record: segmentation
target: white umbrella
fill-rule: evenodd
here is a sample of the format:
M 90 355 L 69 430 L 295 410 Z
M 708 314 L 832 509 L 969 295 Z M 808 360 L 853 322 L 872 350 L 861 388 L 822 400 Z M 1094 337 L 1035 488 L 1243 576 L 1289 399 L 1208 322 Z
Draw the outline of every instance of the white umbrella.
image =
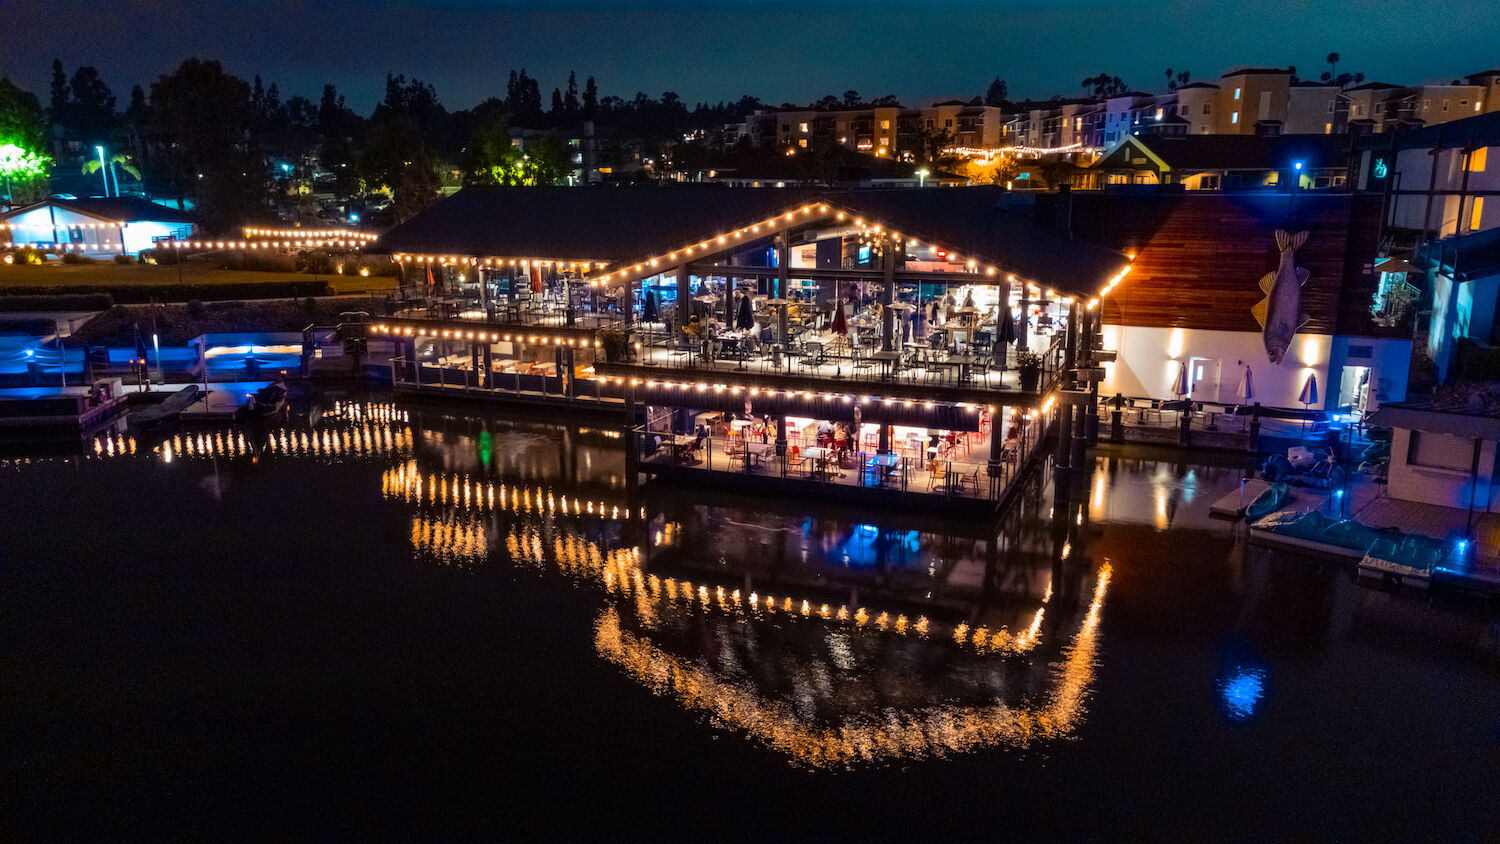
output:
M 1319 402 L 1319 397 L 1318 386 L 1315 372 L 1309 374 L 1309 376 L 1303 387 L 1298 400 L 1306 406 L 1310 406 Z
M 1179 371 L 1171 389 L 1172 393 L 1179 398 L 1184 396 L 1188 393 L 1187 374 L 1187 364 L 1183 362 L 1180 366 Z
M 1251 368 L 1246 366 L 1237 391 L 1238 398 L 1241 404 L 1248 404 L 1254 399 L 1255 393 Z

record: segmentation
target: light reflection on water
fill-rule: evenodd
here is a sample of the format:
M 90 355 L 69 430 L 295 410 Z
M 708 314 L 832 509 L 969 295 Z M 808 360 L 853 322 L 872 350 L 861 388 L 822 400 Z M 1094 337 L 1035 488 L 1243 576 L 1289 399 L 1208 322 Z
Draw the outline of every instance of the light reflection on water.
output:
M 1065 537 L 1053 542 L 1036 530 L 1035 519 L 1053 506 L 1036 491 L 1024 506 L 1028 516 L 1003 526 L 953 526 L 860 514 L 830 514 L 799 501 L 769 513 L 754 499 L 701 502 L 696 494 L 649 489 L 635 497 L 627 486 L 616 432 L 412 411 L 387 403 L 341 402 L 274 430 L 182 431 L 148 444 L 123 433 L 104 434 L 85 447 L 87 459 L 378 461 L 381 498 L 406 510 L 406 538 L 416 561 L 463 569 L 509 565 L 544 576 L 561 576 L 598 592 L 601 602 L 591 638 L 598 657 L 701 720 L 737 731 L 799 765 L 839 767 L 933 756 L 1068 737 L 1083 717 L 1097 657 L 1098 622 L 1110 580 L 1110 564 L 1091 565 Z M 1061 602 L 1053 595 L 1060 564 L 1092 583 Z M 1086 528 L 1082 510 L 1072 525 Z

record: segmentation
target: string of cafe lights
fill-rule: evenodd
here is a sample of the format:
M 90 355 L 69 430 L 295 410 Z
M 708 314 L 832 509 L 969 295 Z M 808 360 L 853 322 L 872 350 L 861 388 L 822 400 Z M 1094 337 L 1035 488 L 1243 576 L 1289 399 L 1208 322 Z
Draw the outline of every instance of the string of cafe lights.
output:
M 280 239 L 305 240 L 346 240 L 370 242 L 376 239 L 378 235 L 345 229 L 274 229 L 247 227 L 243 229 L 244 238 L 261 237 L 268 237 Z
M 433 264 L 445 266 L 470 266 L 478 268 L 492 268 L 511 267 L 525 269 L 536 267 L 561 271 L 576 270 L 587 272 L 596 267 L 603 268 L 609 265 L 607 261 L 594 260 L 582 261 L 562 259 L 524 258 L 481 258 L 470 256 L 444 255 L 429 255 L 405 253 L 392 253 L 392 260 L 401 263 L 414 263 Z
M 195 434 L 175 434 L 169 439 L 155 445 L 146 453 L 156 455 L 166 463 L 178 458 L 235 457 L 256 456 L 261 453 L 288 456 L 384 457 L 409 455 L 412 449 L 412 435 L 410 429 L 397 430 L 392 426 L 364 423 L 347 430 L 281 431 L 270 434 L 260 450 L 247 441 L 242 432 L 203 432 Z M 139 452 L 136 437 L 119 434 L 109 434 L 92 439 L 90 457 L 101 458 L 133 456 Z

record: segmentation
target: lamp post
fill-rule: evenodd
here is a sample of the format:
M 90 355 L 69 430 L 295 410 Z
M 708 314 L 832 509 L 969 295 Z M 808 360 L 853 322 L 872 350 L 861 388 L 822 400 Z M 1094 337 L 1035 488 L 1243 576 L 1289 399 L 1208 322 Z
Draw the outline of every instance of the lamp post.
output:
M 922 168 L 915 171 L 916 174 L 919 178 L 919 187 L 925 187 L 925 180 L 930 171 L 926 168 Z
M 106 163 L 105 154 L 102 145 L 96 145 L 96 149 L 99 159 L 101 175 L 104 187 L 104 197 L 108 199 L 110 195 L 109 186 L 109 178 Z

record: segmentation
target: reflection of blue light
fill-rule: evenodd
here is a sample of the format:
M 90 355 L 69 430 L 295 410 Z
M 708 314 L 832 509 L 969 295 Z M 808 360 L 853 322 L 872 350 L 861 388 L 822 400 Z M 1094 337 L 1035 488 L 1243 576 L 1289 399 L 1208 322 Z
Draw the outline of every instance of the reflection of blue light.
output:
M 830 554 L 830 558 L 852 568 L 863 568 L 875 566 L 879 561 L 880 544 L 885 543 L 886 563 L 898 563 L 908 556 L 917 552 L 919 548 L 918 531 L 883 531 L 875 525 L 860 524 L 855 526 L 848 538 Z
M 35 349 L 27 348 L 25 352 L 26 357 L 31 358 L 29 357 L 34 357 L 35 353 Z
M 1345 490 L 1341 489 L 1337 489 L 1334 493 L 1336 498 L 1343 498 Z
M 1241 667 L 1221 685 L 1220 694 L 1227 713 L 1232 720 L 1243 721 L 1252 717 L 1264 694 L 1265 672 L 1260 669 L 1253 669 Z

